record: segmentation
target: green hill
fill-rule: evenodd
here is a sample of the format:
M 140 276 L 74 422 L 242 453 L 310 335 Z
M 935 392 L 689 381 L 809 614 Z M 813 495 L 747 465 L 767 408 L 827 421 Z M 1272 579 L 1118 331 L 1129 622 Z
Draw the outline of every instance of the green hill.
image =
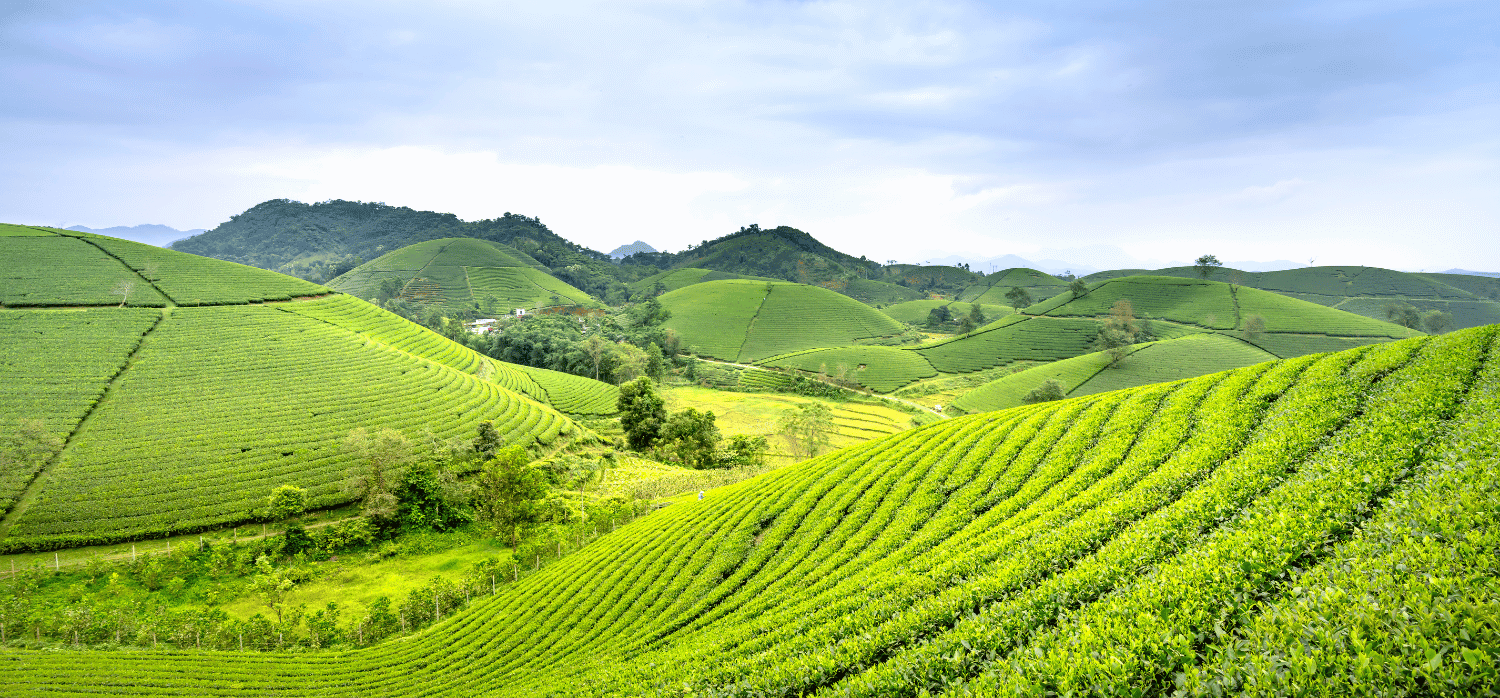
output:
M 1049 380 L 1059 380 L 1068 396 L 1077 396 L 1188 378 L 1273 360 L 1277 357 L 1246 342 L 1219 334 L 1196 334 L 1176 339 L 1133 345 L 1127 357 L 1114 367 L 1110 367 L 1111 358 L 1105 352 L 1094 352 L 1030 368 L 996 380 L 965 393 L 954 400 L 953 405 L 969 413 L 982 412 L 1018 406 L 1026 394 Z
M 502 243 L 545 265 L 546 270 L 573 286 L 598 297 L 624 296 L 624 283 L 637 277 L 611 261 L 608 255 L 565 240 L 535 218 L 509 213 L 494 219 L 464 222 L 452 214 L 416 210 L 380 203 L 333 200 L 310 204 L 283 199 L 264 201 L 208 231 L 173 244 L 172 249 L 273 270 L 321 282 L 329 280 L 358 265 L 409 245 L 442 238 L 467 237 Z
M 837 451 L 646 515 L 515 584 L 472 589 L 474 600 L 418 636 L 362 649 L 239 652 L 233 636 L 166 635 L 161 651 L 2 651 L 0 683 L 16 694 L 369 695 L 1061 695 L 1482 695 L 1493 692 L 1500 635 L 1493 608 L 1500 595 L 1492 552 L 1500 543 L 1500 375 L 1493 327 L 1264 364 L 1193 379 L 944 421 Z M 80 643 L 105 642 L 108 621 L 85 626 Z
M 491 420 L 510 443 L 552 442 L 562 436 L 588 436 L 554 408 L 589 414 L 613 413 L 614 388 L 594 381 L 501 364 L 365 302 L 280 274 L 111 238 L 36 229 L 42 235 L 0 236 L 0 274 L 12 279 L 19 269 L 32 269 L 36 251 L 47 252 L 55 289 L 49 299 L 44 277 L 37 274 L 25 300 L 32 308 L 0 308 L 0 429 L 9 434 L 21 420 L 37 420 L 65 446 L 55 458 L 6 467 L 0 481 L 0 550 L 36 549 L 152 536 L 254 520 L 270 489 L 283 483 L 307 487 L 312 507 L 334 506 L 355 498 L 342 487 L 359 466 L 338 444 L 352 428 L 397 428 L 414 440 L 430 430 L 440 438 L 472 435 L 480 421 Z M 133 277 L 159 307 L 61 307 L 95 300 L 76 279 L 110 281 Z M 98 254 L 103 250 L 115 267 L 108 271 Z M 267 301 L 325 293 L 306 300 Z
M 700 268 L 679 268 L 658 273 L 628 284 L 632 294 L 651 293 L 659 284 L 664 292 L 671 291 L 690 285 L 709 281 L 739 279 L 746 279 L 766 281 L 777 281 L 767 277 L 756 277 Z
M 1049 274 L 1037 270 L 1025 268 L 1010 268 L 990 274 L 979 279 L 959 294 L 957 299 L 968 302 L 978 302 L 982 304 L 1010 305 L 1011 301 L 1005 296 L 1014 287 L 1024 288 L 1036 300 L 1047 299 L 1067 289 L 1068 283 Z
M 545 267 L 534 259 L 503 244 L 471 238 L 444 238 L 410 245 L 355 268 L 329 282 L 330 288 L 368 299 L 376 298 L 382 282 L 394 278 L 401 283 L 399 298 L 418 303 L 457 309 L 463 308 L 493 315 L 510 313 L 515 307 L 529 310 L 556 305 L 599 305 L 585 293 L 550 275 Z
M 931 311 L 939 307 L 947 306 L 954 320 L 967 316 L 971 311 L 974 304 L 936 299 L 909 301 L 885 307 L 882 311 L 897 321 L 917 325 L 921 325 L 927 323 Z M 1015 312 L 1013 308 L 1003 305 L 980 304 L 986 321 L 992 321 Z
M 673 314 L 665 325 L 678 333 L 684 346 L 704 355 L 728 361 L 752 361 L 774 355 L 816 347 L 832 347 L 852 344 L 858 340 L 898 334 L 903 330 L 901 325 L 878 311 L 840 294 L 818 287 L 791 283 L 742 280 L 725 280 L 696 284 L 662 295 L 659 301 Z
M 1324 266 L 1269 272 L 1248 272 L 1226 268 L 1212 269 L 1208 279 L 1269 291 L 1379 320 L 1387 320 L 1386 305 L 1395 302 L 1408 302 L 1422 310 L 1438 310 L 1451 313 L 1456 329 L 1500 322 L 1500 279 L 1465 275 L 1412 273 L 1363 266 Z M 1147 272 L 1143 270 L 1117 270 L 1101 272 L 1084 277 L 1091 283 L 1125 276 L 1145 274 L 1197 279 L 1198 273 L 1196 267 L 1174 267 Z

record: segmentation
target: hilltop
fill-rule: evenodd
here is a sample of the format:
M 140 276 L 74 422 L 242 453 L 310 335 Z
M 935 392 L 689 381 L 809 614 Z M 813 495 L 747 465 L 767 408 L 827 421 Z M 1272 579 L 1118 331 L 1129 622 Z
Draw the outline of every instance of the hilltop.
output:
M 356 298 L 273 272 L 107 237 L 51 229 L 0 226 L 0 276 L 7 280 L 0 310 L 0 346 L 27 347 L 0 363 L 0 425 L 9 434 L 21 420 L 38 420 L 62 447 L 54 456 L 6 471 L 0 485 L 0 550 L 45 549 L 164 535 L 257 520 L 256 509 L 275 485 L 304 486 L 314 507 L 336 506 L 357 498 L 343 487 L 360 465 L 339 445 L 350 429 L 392 427 L 412 438 L 471 438 L 480 421 L 492 421 L 508 442 L 541 446 L 594 437 L 564 414 L 611 414 L 617 392 L 612 386 L 565 374 L 499 363 Z
M 172 249 L 278 271 L 303 278 L 327 281 L 364 262 L 414 243 L 441 238 L 468 237 L 504 243 L 542 263 L 552 274 L 596 297 L 623 293 L 624 271 L 605 254 L 582 246 L 557 235 L 538 219 L 508 212 L 499 218 L 465 222 L 453 214 L 422 211 L 378 203 L 335 200 L 309 204 L 278 198 L 257 205 L 206 232 L 172 244 Z
M 721 280 L 690 285 L 662 295 L 659 300 L 672 314 L 665 325 L 678 333 L 684 346 L 704 355 L 728 361 L 752 361 L 776 354 L 815 347 L 848 345 L 857 341 L 899 334 L 903 329 L 900 324 L 876 310 L 832 291 L 818 287 L 792 283 L 744 280 Z
M 531 310 L 548 306 L 598 306 L 597 302 L 587 294 L 550 275 L 546 266 L 529 256 L 504 244 L 471 238 L 442 238 L 403 247 L 353 269 L 329 282 L 330 288 L 364 298 L 393 297 L 417 303 L 453 309 L 461 308 L 490 315 L 505 314 L 516 308 Z
M 734 485 L 634 521 L 534 574 L 461 598 L 467 605 L 416 637 L 366 648 L 278 653 L 237 652 L 234 637 L 165 638 L 169 651 L 3 651 L 0 682 L 21 693 L 151 692 L 208 695 L 672 695 L 1129 695 L 1279 693 L 1480 695 L 1494 689 L 1496 579 L 1488 552 L 1500 543 L 1500 375 L 1495 326 L 1259 365 L 1210 376 L 944 421 L 851 447 Z
M 1439 310 L 1451 314 L 1453 327 L 1459 329 L 1500 322 L 1500 280 L 1483 276 L 1442 273 L 1412 273 L 1372 267 L 1352 266 L 1321 266 L 1269 272 L 1252 272 L 1226 268 L 1211 269 L 1208 279 L 1264 290 L 1380 320 L 1388 319 L 1387 306 L 1393 303 L 1408 303 L 1423 311 Z M 1199 279 L 1198 269 L 1188 266 L 1154 270 L 1112 270 L 1089 275 L 1086 280 L 1096 282 L 1124 276 L 1145 274 Z

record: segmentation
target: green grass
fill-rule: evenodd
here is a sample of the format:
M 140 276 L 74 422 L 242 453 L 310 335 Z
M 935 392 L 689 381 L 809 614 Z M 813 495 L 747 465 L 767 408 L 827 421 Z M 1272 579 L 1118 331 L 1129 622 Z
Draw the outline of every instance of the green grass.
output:
M 1180 381 L 953 419 L 867 442 L 742 482 L 641 518 L 413 637 L 364 649 L 276 653 L 191 650 L 193 639 L 169 639 L 160 651 L 3 651 L 0 683 L 16 694 L 375 695 L 911 695 L 951 686 L 955 695 L 1098 695 L 1243 694 L 1481 695 L 1493 688 L 1500 634 L 1492 608 L 1500 594 L 1491 553 L 1500 543 L 1500 365 L 1494 327 L 1281 361 Z
M 722 280 L 741 279 L 765 281 L 780 281 L 775 279 L 745 275 L 722 271 L 697 268 L 681 268 L 664 271 L 627 285 L 633 293 L 646 293 L 652 291 L 659 282 L 665 292 L 673 291 L 683 287 L 703 282 Z
M 966 373 L 1005 365 L 1017 361 L 1053 361 L 1088 353 L 1097 333 L 1098 323 L 1091 318 L 1058 318 L 1011 315 L 968 335 L 913 350 L 927 359 L 936 370 L 943 373 Z
M 466 267 L 467 281 L 472 294 L 471 298 L 482 306 L 494 297 L 495 314 L 502 314 L 518 308 L 529 309 L 558 305 L 597 305 L 596 301 L 587 294 L 544 272 L 528 267 L 495 268 L 491 267 Z
M 1153 342 L 1140 346 L 1116 366 L 1099 372 L 1069 392 L 1069 396 L 1093 394 L 1154 383 L 1179 380 L 1274 360 L 1278 357 L 1243 341 L 1219 334 L 1202 334 L 1176 340 Z
M 131 268 L 178 305 L 219 305 L 252 303 L 326 294 L 330 289 L 297 278 L 257 268 L 108 237 L 75 232 L 82 239 L 104 250 Z
M 753 361 L 779 354 L 817 347 L 832 347 L 853 344 L 856 340 L 897 334 L 902 330 L 900 325 L 872 308 L 827 289 L 799 284 L 742 280 L 723 280 L 692 285 L 660 296 L 661 303 L 673 314 L 666 325 L 678 333 L 684 345 L 703 355 L 730 361 Z
M 1234 295 L 1240 316 L 1246 318 L 1252 315 L 1260 315 L 1265 319 L 1266 331 L 1271 332 L 1402 338 L 1414 336 L 1418 333 L 1401 326 L 1338 309 L 1330 308 L 1270 292 L 1248 287 L 1236 288 Z
M 827 405 L 831 410 L 836 430 L 830 437 L 833 448 L 854 445 L 907 429 L 912 424 L 910 415 L 883 405 L 827 400 L 797 395 L 730 392 L 690 386 L 674 386 L 663 391 L 669 408 L 674 411 L 690 408 L 715 412 L 716 424 L 726 438 L 733 435 L 766 436 L 771 449 L 770 456 L 773 464 L 786 464 L 795 460 L 788 443 L 778 433 L 778 423 L 782 416 L 805 404 L 818 403 Z
M 961 301 L 1010 306 L 1011 302 L 1005 295 L 1013 287 L 1024 288 L 1036 301 L 1049 298 L 1065 290 L 1069 283 L 1044 272 L 1026 268 L 1010 268 L 987 275 L 961 292 L 958 297 Z
M 50 237 L 54 235 L 53 233 L 40 229 L 34 227 L 0 223 L 0 237 Z
M 1033 367 L 995 380 L 959 395 L 951 404 L 967 413 L 987 412 L 1023 405 L 1023 397 L 1049 380 L 1058 380 L 1063 386 L 1065 393 L 1072 394 L 1078 387 L 1106 369 L 1111 358 L 1102 352 L 1094 352 Z M 1134 354 L 1147 345 L 1132 347 L 1132 355 L 1126 361 L 1134 361 Z
M 1025 309 L 1027 313 L 1060 317 L 1092 317 L 1107 316 L 1118 300 L 1129 300 L 1136 316 L 1156 318 L 1218 330 L 1231 330 L 1237 326 L 1234 301 L 1227 284 L 1169 277 L 1134 276 L 1107 281 L 1092 287 L 1083 297 L 1073 298 L 1071 293 L 1063 293 Z
M 889 305 L 923 298 L 927 295 L 916 290 L 888 282 L 862 278 L 857 278 L 826 286 L 833 290 L 870 305 Z

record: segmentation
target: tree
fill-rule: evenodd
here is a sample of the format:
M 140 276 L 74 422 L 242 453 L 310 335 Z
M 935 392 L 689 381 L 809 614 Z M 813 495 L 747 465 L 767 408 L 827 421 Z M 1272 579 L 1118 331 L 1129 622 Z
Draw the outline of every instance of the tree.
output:
M 612 361 L 611 372 L 616 383 L 628 382 L 644 375 L 648 375 L 650 358 L 647 352 L 631 344 L 621 342 L 611 346 Z M 655 348 L 654 343 L 648 346 Z
M 1422 328 L 1426 333 L 1434 335 L 1441 334 L 1452 328 L 1452 314 L 1437 310 L 1431 310 L 1421 315 Z
M 1112 307 L 1110 316 L 1103 321 L 1095 342 L 1095 349 L 1107 352 L 1111 358 L 1110 367 L 1118 366 L 1129 352 L 1129 348 L 1135 341 L 1138 330 L 1133 313 L 1133 307 L 1128 299 L 1119 299 Z
M 659 381 L 665 376 L 665 357 L 661 348 L 657 344 L 653 343 L 647 345 L 645 350 L 646 356 L 646 361 L 645 370 L 647 375 L 654 380 Z
M 784 414 L 779 422 L 779 431 L 788 443 L 794 454 L 799 457 L 814 457 L 831 443 L 830 434 L 834 429 L 831 408 L 820 402 L 803 403 L 795 410 Z
M 493 457 L 503 445 L 499 432 L 494 427 L 491 421 L 486 420 L 479 423 L 477 430 L 477 435 L 473 443 L 472 447 L 481 462 L 486 461 Z
M 1206 280 L 1211 273 L 1217 268 L 1222 266 L 1222 264 L 1215 255 L 1208 254 L 1201 256 L 1195 260 L 1194 266 L 1196 271 L 1201 278 Z
M 764 465 L 768 446 L 767 439 L 763 436 L 737 435 L 730 437 L 723 453 L 718 459 L 719 463 L 727 467 L 759 467 Z
M 267 516 L 276 521 L 286 521 L 300 517 L 306 510 L 306 493 L 304 489 L 288 484 L 284 484 L 273 489 L 267 499 Z
M 1243 336 L 1246 341 L 1253 341 L 1259 338 L 1266 330 L 1266 323 L 1264 317 L 1258 314 L 1253 314 L 1246 317 L 1243 329 Z
M 976 302 L 971 304 L 971 308 L 968 317 L 975 327 L 981 326 L 987 321 L 980 303 Z
M 344 441 L 344 450 L 353 454 L 365 464 L 363 472 L 346 486 L 347 490 L 357 492 L 362 496 L 364 514 L 378 521 L 388 521 L 395 515 L 397 502 L 393 492 L 401 469 L 415 460 L 416 454 L 410 441 L 398 431 L 384 427 L 372 435 L 362 427 L 351 430 Z
M 927 322 L 929 328 L 937 328 L 951 321 L 952 317 L 950 308 L 946 305 L 941 305 L 930 310 Z
M 388 277 L 380 281 L 378 285 L 376 298 L 378 302 L 382 303 L 396 297 L 400 294 L 406 283 L 404 279 L 397 277 Z
M 1408 303 L 1402 302 L 1390 302 L 1385 305 L 1385 312 L 1389 321 L 1411 329 L 1419 329 L 1422 324 L 1422 315 L 1420 310 Z
M 1064 387 L 1061 382 L 1055 379 L 1049 379 L 1039 386 L 1026 393 L 1021 400 L 1025 404 L 1033 404 L 1041 402 L 1060 400 L 1066 397 Z
M 288 568 L 276 569 L 268 555 L 262 553 L 255 561 L 256 573 L 251 582 L 250 589 L 261 597 L 268 607 L 275 611 L 278 625 L 282 624 L 287 599 L 297 583 L 296 575 Z
M 1032 298 L 1027 290 L 1018 286 L 1013 286 L 1005 295 L 1007 299 L 1015 309 L 1019 310 L 1032 304 Z
M 116 283 L 111 291 L 111 295 L 122 295 L 122 301 L 119 307 L 124 307 L 128 301 L 128 297 L 135 287 L 135 282 L 129 279 L 125 279 Z
M 687 466 L 697 469 L 715 468 L 718 445 L 721 436 L 715 422 L 715 414 L 711 411 L 698 411 L 692 407 L 670 416 L 663 426 L 657 448 Z
M 508 534 L 512 550 L 518 549 L 521 530 L 540 519 L 541 505 L 548 493 L 546 474 L 529 464 L 523 448 L 513 445 L 502 450 L 483 465 L 477 479 L 475 507 L 480 519 L 488 523 L 496 532 Z
M 1079 298 L 1086 294 L 1088 291 L 1087 283 L 1081 278 L 1074 278 L 1069 285 L 1069 290 L 1073 299 Z
M 406 469 L 401 475 L 400 480 L 395 489 L 396 507 L 395 519 L 403 526 L 413 528 L 429 528 L 440 531 L 448 530 L 469 522 L 471 518 L 467 513 L 458 507 L 461 489 L 455 474 L 429 461 L 424 461 Z
M 667 419 L 667 412 L 663 400 L 656 392 L 651 379 L 643 377 L 621 386 L 617 404 L 620 415 L 619 419 L 625 432 L 630 448 L 637 451 L 643 451 L 650 448 L 661 435 L 662 428 Z

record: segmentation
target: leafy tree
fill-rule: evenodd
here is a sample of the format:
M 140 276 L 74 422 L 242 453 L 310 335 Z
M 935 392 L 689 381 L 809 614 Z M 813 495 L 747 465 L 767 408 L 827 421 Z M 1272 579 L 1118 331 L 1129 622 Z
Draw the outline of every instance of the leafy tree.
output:
M 1110 316 L 1103 321 L 1095 341 L 1095 349 L 1107 352 L 1111 358 L 1110 367 L 1118 366 L 1129 352 L 1129 348 L 1136 340 L 1138 332 L 1131 303 L 1126 299 L 1119 299 L 1112 307 Z
M 1088 291 L 1087 283 L 1082 278 L 1074 278 L 1069 285 L 1069 290 L 1073 299 L 1079 298 L 1085 295 Z
M 1066 397 L 1064 387 L 1061 382 L 1055 379 L 1049 379 L 1039 386 L 1026 393 L 1021 400 L 1026 404 L 1033 404 L 1042 402 L 1060 400 Z
M 976 302 L 972 304 L 968 317 L 974 327 L 982 326 L 987 321 L 980 303 Z
M 1242 333 L 1245 340 L 1250 341 L 1254 341 L 1264 334 L 1266 330 L 1266 323 L 1264 317 L 1258 314 L 1253 314 L 1246 317 Z
M 273 489 L 267 499 L 267 514 L 269 518 L 278 521 L 286 521 L 299 517 L 306 511 L 306 493 L 304 489 L 288 484 L 284 484 Z
M 379 282 L 377 289 L 376 299 L 382 303 L 398 296 L 406 284 L 406 280 L 398 277 L 387 277 Z
M 256 573 L 252 579 L 250 586 L 251 592 L 260 596 L 266 605 L 276 613 L 278 625 L 282 624 L 286 601 L 298 582 L 297 575 L 290 568 L 276 568 L 267 554 L 263 553 L 256 558 L 255 565 Z
M 801 404 L 796 410 L 784 414 L 779 423 L 779 431 L 788 443 L 794 454 L 800 457 L 813 457 L 829 446 L 834 428 L 831 409 L 825 404 L 818 402 Z
M 1006 297 L 1012 306 L 1018 310 L 1032 305 L 1033 301 L 1028 291 L 1020 286 L 1014 286 L 1006 293 Z
M 530 466 L 524 450 L 514 445 L 503 449 L 483 465 L 477 478 L 475 508 L 481 520 L 487 523 L 497 532 L 508 534 L 512 549 L 518 549 L 521 531 L 527 526 L 539 520 L 542 513 L 541 505 L 548 493 L 546 474 L 537 468 Z
M 617 406 L 620 413 L 619 418 L 630 448 L 637 451 L 643 451 L 650 448 L 661 435 L 663 425 L 667 420 L 667 412 L 663 401 L 649 378 L 643 377 L 621 386 Z
M 935 329 L 952 321 L 952 314 L 950 308 L 946 305 L 941 305 L 930 310 L 927 322 L 928 327 Z
M 1422 315 L 1420 310 L 1408 303 L 1402 302 L 1392 302 L 1385 305 L 1385 312 L 1388 320 L 1395 323 L 1411 329 L 1419 329 L 1422 325 Z
M 458 506 L 456 479 L 455 475 L 431 462 L 422 462 L 405 470 L 402 474 L 394 493 L 397 501 L 395 518 L 403 526 L 413 528 L 430 528 L 440 531 L 449 530 L 472 521 L 472 517 Z
M 664 377 L 666 368 L 665 357 L 661 347 L 655 344 L 650 344 L 645 348 L 646 360 L 645 369 L 646 375 L 655 380 L 659 381 Z
M 410 441 L 398 431 L 390 428 L 383 428 L 373 434 L 361 427 L 351 430 L 344 441 L 344 449 L 353 454 L 366 464 L 363 472 L 347 485 L 348 489 L 362 495 L 364 514 L 377 521 L 384 522 L 390 521 L 396 512 L 397 501 L 393 491 L 397 483 L 400 470 L 414 461 L 416 454 Z
M 716 466 L 717 450 L 721 436 L 712 411 L 699 411 L 693 408 L 688 408 L 669 417 L 663 426 L 657 448 L 662 452 L 668 454 L 684 465 L 697 469 L 708 469 Z
M 964 316 L 959 325 L 959 333 L 966 334 L 973 332 L 977 326 L 972 316 L 968 315 Z
M 486 461 L 493 457 L 503 445 L 499 432 L 494 427 L 491 421 L 487 420 L 478 423 L 477 434 L 472 447 L 475 453 L 481 461 Z
M 1201 256 L 1195 260 L 1194 265 L 1196 271 L 1201 278 L 1206 280 L 1215 269 L 1223 265 L 1215 255 L 1207 254 Z
M 1452 314 L 1437 310 L 1433 310 L 1421 315 L 1422 325 L 1422 329 L 1429 334 L 1435 335 L 1444 333 L 1452 328 Z
M 764 465 L 768 446 L 766 437 L 760 436 L 735 435 L 729 438 L 723 453 L 718 458 L 719 463 L 727 467 L 758 467 Z

